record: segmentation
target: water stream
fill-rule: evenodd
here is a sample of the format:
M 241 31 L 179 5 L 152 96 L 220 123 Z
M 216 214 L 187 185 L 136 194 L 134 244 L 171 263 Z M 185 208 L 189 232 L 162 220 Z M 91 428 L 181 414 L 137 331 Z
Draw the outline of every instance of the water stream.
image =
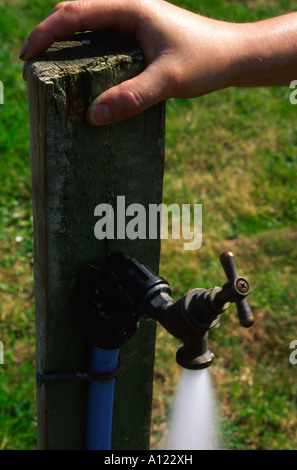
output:
M 177 391 L 171 417 L 171 423 L 167 445 L 167 450 L 216 450 L 220 448 L 220 442 L 216 409 L 216 403 L 209 370 L 205 369 L 196 371 L 184 369 L 181 374 L 180 382 Z

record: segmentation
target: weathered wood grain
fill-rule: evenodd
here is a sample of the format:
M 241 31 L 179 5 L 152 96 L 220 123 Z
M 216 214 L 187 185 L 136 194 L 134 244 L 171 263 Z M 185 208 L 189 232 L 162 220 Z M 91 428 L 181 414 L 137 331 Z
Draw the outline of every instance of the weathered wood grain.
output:
M 137 202 L 148 208 L 149 204 L 161 202 L 164 152 L 164 102 L 155 106 L 138 116 L 113 125 L 96 128 L 89 125 L 86 120 L 87 108 L 95 97 L 110 87 L 141 72 L 145 66 L 142 52 L 129 40 L 115 36 L 92 33 L 74 36 L 67 41 L 56 43 L 42 56 L 30 61 L 27 71 L 30 129 L 30 142 L 34 231 L 34 265 L 37 333 L 36 344 L 36 368 L 40 374 L 66 372 L 87 371 L 89 362 L 89 345 L 74 314 L 73 297 L 73 285 L 79 268 L 85 263 L 91 263 L 100 267 L 112 252 L 123 251 L 158 271 L 160 245 L 159 240 L 96 239 L 94 235 L 94 208 L 101 203 L 108 203 L 116 207 L 117 196 L 125 195 L 127 205 Z M 153 374 L 155 322 L 143 320 L 136 334 L 122 349 L 126 372 L 117 380 L 113 429 L 113 449 L 141 449 L 148 448 Z M 83 449 L 85 444 L 86 383 L 72 382 L 47 383 L 37 388 L 38 414 L 38 449 Z

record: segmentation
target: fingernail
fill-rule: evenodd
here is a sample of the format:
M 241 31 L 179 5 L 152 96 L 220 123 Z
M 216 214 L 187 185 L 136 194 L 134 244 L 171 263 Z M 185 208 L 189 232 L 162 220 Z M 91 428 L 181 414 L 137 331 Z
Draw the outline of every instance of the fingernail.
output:
M 97 104 L 90 107 L 87 114 L 87 119 L 90 124 L 97 126 L 106 124 L 112 121 L 112 116 L 110 108 L 107 105 L 103 104 Z
M 26 40 L 21 49 L 19 57 L 22 60 L 24 60 L 24 57 L 27 51 L 29 44 L 28 40 Z

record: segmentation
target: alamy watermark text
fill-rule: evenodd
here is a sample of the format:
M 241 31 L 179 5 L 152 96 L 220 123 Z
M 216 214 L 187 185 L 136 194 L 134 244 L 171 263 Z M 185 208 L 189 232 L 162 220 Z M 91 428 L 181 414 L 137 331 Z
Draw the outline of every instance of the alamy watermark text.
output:
M 292 82 L 291 80 L 290 87 L 291 89 L 294 88 L 294 92 L 293 90 L 290 94 L 290 103 L 293 104 L 297 104 L 297 80 L 293 80 Z
M 294 365 L 296 365 L 297 363 L 297 340 L 292 340 L 290 344 L 290 349 L 294 349 L 291 353 L 289 357 L 290 363 Z
M 102 203 L 96 206 L 94 212 L 94 217 L 100 217 L 94 227 L 94 234 L 97 239 L 122 239 L 129 238 L 130 240 L 141 239 L 155 239 L 159 238 L 159 233 L 161 239 L 169 239 L 170 222 L 169 213 L 171 214 L 171 235 L 172 239 L 178 239 L 182 238 L 187 241 L 183 243 L 184 250 L 197 250 L 201 247 L 202 241 L 202 204 L 194 204 L 192 213 L 190 204 L 182 204 L 181 209 L 178 204 L 172 204 L 168 206 L 165 204 L 149 204 L 147 208 L 138 203 L 129 204 L 126 208 L 125 196 L 117 196 L 117 202 L 115 210 L 110 204 Z
M 4 348 L 3 343 L 4 342 L 0 341 L 0 364 L 4 364 Z
M 3 83 L 4 82 L 0 81 L 0 104 L 4 104 L 4 88 Z

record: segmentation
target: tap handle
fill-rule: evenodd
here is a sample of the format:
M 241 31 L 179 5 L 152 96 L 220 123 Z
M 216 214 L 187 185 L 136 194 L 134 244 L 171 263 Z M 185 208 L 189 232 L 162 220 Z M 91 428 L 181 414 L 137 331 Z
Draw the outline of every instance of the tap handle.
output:
M 220 261 L 223 267 L 228 280 L 229 281 L 230 281 L 240 276 L 238 274 L 237 266 L 234 255 L 232 252 L 226 252 L 228 251 L 224 252 L 220 255 Z
M 237 301 L 236 300 L 236 304 L 238 315 L 239 320 L 241 325 L 247 328 L 253 325 L 254 321 L 254 319 L 252 311 L 246 298 L 241 300 Z
M 235 281 L 238 290 L 243 294 L 248 294 L 249 290 L 249 285 L 245 279 L 240 277 L 238 273 L 237 266 L 233 252 L 223 252 L 220 256 L 220 261 L 227 277 L 228 281 Z M 253 314 L 246 298 L 236 300 L 236 304 L 239 321 L 242 326 L 246 327 L 250 327 L 254 323 L 254 319 Z

